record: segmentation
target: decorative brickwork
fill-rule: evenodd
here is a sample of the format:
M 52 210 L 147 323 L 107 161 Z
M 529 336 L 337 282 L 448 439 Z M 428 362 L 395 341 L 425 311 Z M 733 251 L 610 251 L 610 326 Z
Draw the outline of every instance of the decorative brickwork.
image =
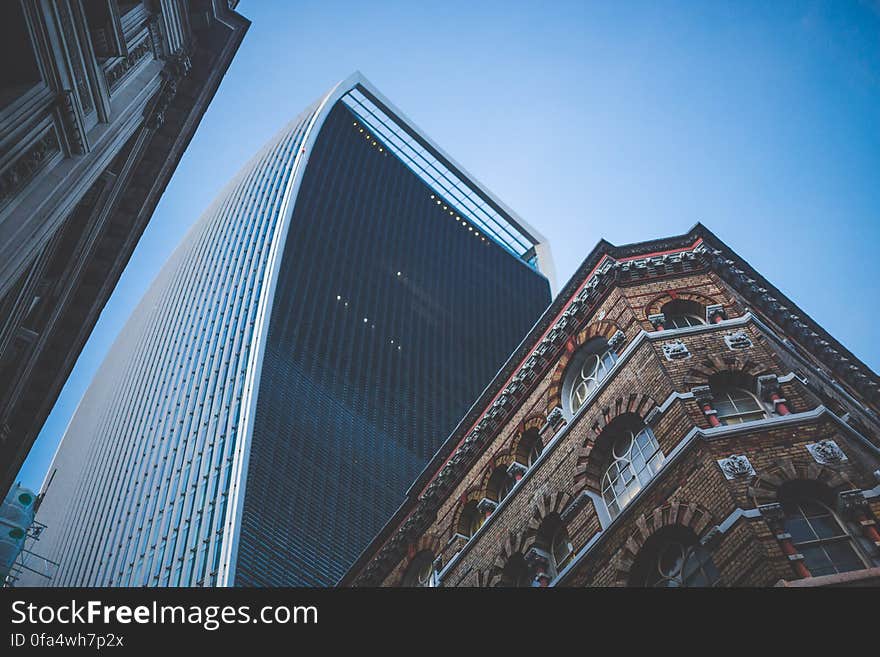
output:
M 591 456 L 598 440 L 607 426 L 616 420 L 621 420 L 628 416 L 634 416 L 645 422 L 649 413 L 658 406 L 656 401 L 646 394 L 631 393 L 626 399 L 620 398 L 616 399 L 613 406 L 594 410 L 594 414 L 592 418 L 587 417 L 580 421 L 586 422 L 590 430 L 585 439 L 577 451 L 577 465 L 574 476 L 572 489 L 577 494 L 586 489 L 599 493 L 599 480 L 602 475 L 602 463 L 597 463 Z M 606 447 L 601 454 L 601 460 L 605 461 L 608 451 Z
M 655 298 L 645 305 L 644 312 L 647 317 L 661 313 L 664 306 L 669 303 L 679 300 L 693 301 L 704 308 L 714 305 L 733 306 L 733 302 L 727 299 L 722 299 L 720 295 L 710 296 L 691 291 L 685 290 L 679 291 L 675 290 L 671 290 L 655 296 Z
M 791 457 L 785 457 L 773 461 L 770 469 L 763 471 L 755 477 L 748 490 L 750 497 L 754 500 L 756 505 L 765 504 L 777 501 L 779 488 L 785 483 L 798 480 L 807 481 L 813 481 L 822 484 L 835 491 L 848 489 L 856 487 L 852 482 L 847 480 L 845 474 L 841 474 L 829 467 L 821 465 L 812 460 L 804 458 L 796 460 Z
M 619 586 L 626 586 L 634 560 L 648 539 L 662 528 L 677 525 L 689 528 L 700 538 L 712 522 L 712 515 L 708 510 L 695 503 L 680 502 L 676 500 L 660 507 L 656 507 L 650 514 L 643 515 L 635 521 L 635 529 L 626 541 L 617 563 L 615 584 Z
M 400 542 L 410 535 L 453 536 L 464 503 L 485 497 L 490 474 L 515 458 L 526 431 L 538 432 L 544 449 L 534 461 L 515 465 L 516 482 L 473 537 L 444 544 L 441 586 L 617 586 L 659 581 L 720 586 L 769 586 L 815 575 L 807 567 L 815 555 L 802 555 L 784 528 L 798 508 L 785 501 L 793 490 L 816 490 L 849 533 L 836 539 L 849 542 L 858 560 L 842 565 L 849 583 L 872 577 L 880 561 L 876 521 L 880 506 L 880 433 L 875 376 L 701 225 L 685 236 L 619 248 L 600 242 L 415 485 L 415 492 L 342 581 L 343 585 L 395 585 L 403 560 Z M 610 368 L 591 385 L 579 408 L 562 410 L 566 372 L 581 348 L 596 337 L 605 337 L 617 354 Z M 674 539 L 700 566 L 647 580 L 642 569 L 654 550 Z M 704 310 L 708 321 L 661 328 L 663 307 L 674 301 L 694 302 Z M 515 402 L 493 413 L 512 381 L 519 384 Z M 686 347 L 688 358 L 670 358 L 664 346 L 677 341 Z M 843 371 L 835 364 L 841 353 L 856 370 Z M 610 499 L 603 488 L 616 480 L 619 486 Z M 848 572 L 864 565 L 862 579 Z M 797 342 L 797 330 L 814 333 Z M 628 443 L 629 454 L 614 453 Z
M 548 391 L 548 399 L 547 414 L 555 407 L 561 406 L 561 396 L 562 384 L 564 376 L 572 357 L 579 347 L 596 337 L 603 337 L 610 342 L 616 333 L 622 329 L 611 321 L 601 320 L 589 324 L 582 330 L 577 333 L 565 343 L 565 350 L 556 365 L 550 380 L 550 387 Z M 622 350 L 622 346 L 617 349 L 618 353 Z

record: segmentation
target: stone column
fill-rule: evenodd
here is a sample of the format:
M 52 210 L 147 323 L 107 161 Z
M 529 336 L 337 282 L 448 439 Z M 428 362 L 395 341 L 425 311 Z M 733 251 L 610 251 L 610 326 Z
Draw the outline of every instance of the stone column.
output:
M 712 427 L 717 427 L 722 425 L 717 416 L 717 412 L 712 405 L 713 398 L 709 386 L 700 386 L 692 389 L 691 391 L 695 399 Z
M 546 552 L 536 547 L 531 547 L 525 556 L 525 560 L 531 571 L 535 573 L 533 582 L 535 587 L 547 587 L 551 579 L 549 571 L 550 561 L 550 555 Z
M 726 315 L 724 311 L 723 306 L 719 304 L 711 305 L 706 307 L 706 321 L 710 324 L 716 324 L 726 319 Z
M 656 331 L 660 331 L 664 330 L 665 316 L 663 313 L 659 313 L 652 315 L 648 316 L 648 319 L 651 323 Z
M 786 400 L 781 397 L 777 375 L 766 375 L 758 377 L 757 386 L 757 390 L 759 395 L 763 400 L 773 404 L 775 412 L 781 416 L 787 415 L 791 413 Z
M 880 549 L 880 533 L 877 528 L 875 520 L 871 517 L 868 503 L 862 491 L 858 490 L 852 490 L 848 491 L 842 491 L 838 496 L 838 510 L 846 517 L 858 524 L 864 537 L 876 547 Z
M 477 507 L 478 511 L 483 513 L 485 518 L 488 519 L 492 514 L 497 507 L 499 503 L 489 498 L 485 497 L 478 502 Z
M 551 410 L 547 417 L 547 424 L 544 426 L 539 434 L 545 447 L 549 444 L 553 437 L 566 426 L 566 421 L 561 407 L 557 406 Z
M 791 563 L 792 567 L 799 578 L 807 578 L 812 576 L 805 564 L 803 555 L 798 552 L 792 541 L 790 533 L 785 532 L 784 525 L 784 512 L 780 503 L 773 503 L 759 506 L 759 510 L 773 532 L 783 552 Z
M 521 480 L 528 468 L 529 467 L 525 465 L 514 460 L 507 469 L 507 474 L 513 478 L 517 483 Z

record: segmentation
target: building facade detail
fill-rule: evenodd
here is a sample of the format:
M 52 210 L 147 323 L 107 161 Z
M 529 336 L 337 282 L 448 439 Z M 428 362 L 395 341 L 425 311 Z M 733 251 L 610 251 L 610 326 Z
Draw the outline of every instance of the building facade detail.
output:
M 665 343 L 662 346 L 664 356 L 668 360 L 680 360 L 688 358 L 691 356 L 686 344 L 678 339 L 677 341 Z
M 724 340 L 730 350 L 735 350 L 746 349 L 752 346 L 751 340 L 747 333 L 743 331 L 736 331 L 736 332 L 724 335 Z
M 196 129 L 250 24 L 234 10 L 238 2 L 81 0 L 5 0 L 0 5 L 6 51 L 14 54 L 5 61 L 9 73 L 0 89 L 0 458 L 3 490 L 7 490 L 43 424 Z M 180 76 L 182 60 L 188 63 L 185 77 Z
M 478 484 L 490 456 L 509 449 L 510 424 L 539 408 L 561 419 L 537 461 L 529 467 L 474 535 L 445 549 L 438 584 L 444 586 L 772 586 L 812 579 L 814 584 L 880 581 L 880 557 L 875 538 L 880 493 L 873 475 L 880 461 L 877 376 L 796 307 L 705 227 L 699 224 L 686 235 L 623 247 L 599 243 L 412 487 L 408 499 L 340 582 L 344 586 L 397 586 L 401 546 L 424 532 L 447 532 L 462 492 Z M 583 380 L 583 353 L 597 353 L 617 335 L 609 367 L 569 409 L 565 405 L 573 370 Z M 549 494 L 569 497 L 557 518 L 535 524 L 532 502 Z M 517 390 L 514 405 L 484 422 L 493 401 L 516 379 L 528 382 Z M 813 519 L 835 529 L 833 538 L 799 533 Z M 835 552 L 823 548 L 831 539 L 842 546 Z M 558 530 L 565 539 L 538 539 Z M 560 546 L 559 568 L 554 568 L 554 546 Z M 675 358 L 679 343 L 691 357 Z M 479 442 L 468 442 L 472 432 L 480 432 Z
M 757 474 L 749 461 L 745 455 L 732 455 L 726 458 L 718 460 L 718 464 L 727 479 L 734 479 L 742 477 L 747 477 Z
M 841 463 L 849 460 L 844 452 L 833 439 L 825 439 L 816 443 L 806 444 L 806 449 L 819 464 L 826 465 L 832 465 Z

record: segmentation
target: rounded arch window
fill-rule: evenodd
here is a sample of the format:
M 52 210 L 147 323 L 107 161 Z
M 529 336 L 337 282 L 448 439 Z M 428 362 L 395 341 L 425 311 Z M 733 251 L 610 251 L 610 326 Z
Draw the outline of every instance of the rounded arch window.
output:
M 734 387 L 725 387 L 717 391 L 713 390 L 713 406 L 716 411 L 718 420 L 725 425 L 739 424 L 744 422 L 765 419 L 767 415 L 763 405 L 754 394 L 742 388 Z
M 465 504 L 459 519 L 457 530 L 458 533 L 468 538 L 472 537 L 479 529 L 482 525 L 485 519 L 484 514 L 481 514 L 477 508 L 477 501 L 471 500 Z
M 499 466 L 494 470 L 487 483 L 486 492 L 488 498 L 500 503 L 509 493 L 512 488 L 515 481 L 508 473 L 504 466 Z
M 587 342 L 576 354 L 568 369 L 563 387 L 563 401 L 569 413 L 574 414 L 583 406 L 602 381 L 606 378 L 618 359 L 617 353 L 609 347 L 607 340 L 602 337 L 595 337 Z
M 551 543 L 551 553 L 557 574 L 565 567 L 574 555 L 574 548 L 566 529 L 565 526 L 560 524 L 553 535 Z
M 502 572 L 501 577 L 496 586 L 501 587 L 530 587 L 532 580 L 528 566 L 524 558 L 521 554 L 514 554 L 507 561 Z
M 790 535 L 792 543 L 800 554 L 804 555 L 804 564 L 812 576 L 818 576 L 859 570 L 866 567 L 866 563 L 862 558 L 850 535 L 836 513 L 822 499 L 821 491 L 806 482 L 793 482 L 780 496 L 784 514 L 784 531 Z
M 677 526 L 662 529 L 648 540 L 636 560 L 630 580 L 630 586 L 667 588 L 688 587 L 710 587 L 718 584 L 719 574 L 709 551 L 701 545 L 693 531 L 685 527 Z
M 664 316 L 663 326 L 668 330 L 702 325 L 706 323 L 704 318 L 705 314 L 705 308 L 700 304 L 694 301 L 681 299 L 677 299 L 667 303 L 661 308 L 661 312 Z
M 544 447 L 537 429 L 530 429 L 524 433 L 519 442 L 516 454 L 516 460 L 521 463 L 529 467 L 538 459 Z
M 620 512 L 659 470 L 665 459 L 658 442 L 649 427 L 643 426 L 635 430 L 626 428 L 616 431 L 610 436 L 611 440 L 609 462 L 602 481 L 602 495 L 611 519 L 616 517 Z
M 423 550 L 416 554 L 406 570 L 402 582 L 402 586 L 407 587 L 431 587 L 435 586 L 434 556 L 430 550 Z

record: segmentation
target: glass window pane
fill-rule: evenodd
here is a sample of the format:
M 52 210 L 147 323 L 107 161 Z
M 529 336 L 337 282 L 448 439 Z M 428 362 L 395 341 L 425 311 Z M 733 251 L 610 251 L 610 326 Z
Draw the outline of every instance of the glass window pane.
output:
M 836 572 L 833 565 L 820 544 L 813 546 L 803 546 L 799 547 L 799 551 L 803 554 L 805 565 L 813 576 L 818 576 Z
M 814 540 L 816 537 L 806 520 L 801 517 L 785 518 L 784 525 L 786 532 L 790 534 L 794 543 Z
M 659 451 L 650 461 L 650 470 L 654 473 L 658 472 L 660 468 L 665 460 L 665 456 Z
M 633 457 L 632 463 L 636 471 L 640 471 L 644 469 L 646 462 L 644 457 L 641 452 L 634 452 Z
M 849 541 L 838 541 L 831 543 L 825 544 L 826 551 L 830 559 L 836 567 L 837 572 L 846 572 L 863 568 L 864 566 L 861 560 L 856 553 L 853 547 Z
M 809 522 L 814 532 L 818 538 L 828 538 L 843 535 L 843 531 L 831 515 L 810 518 Z

